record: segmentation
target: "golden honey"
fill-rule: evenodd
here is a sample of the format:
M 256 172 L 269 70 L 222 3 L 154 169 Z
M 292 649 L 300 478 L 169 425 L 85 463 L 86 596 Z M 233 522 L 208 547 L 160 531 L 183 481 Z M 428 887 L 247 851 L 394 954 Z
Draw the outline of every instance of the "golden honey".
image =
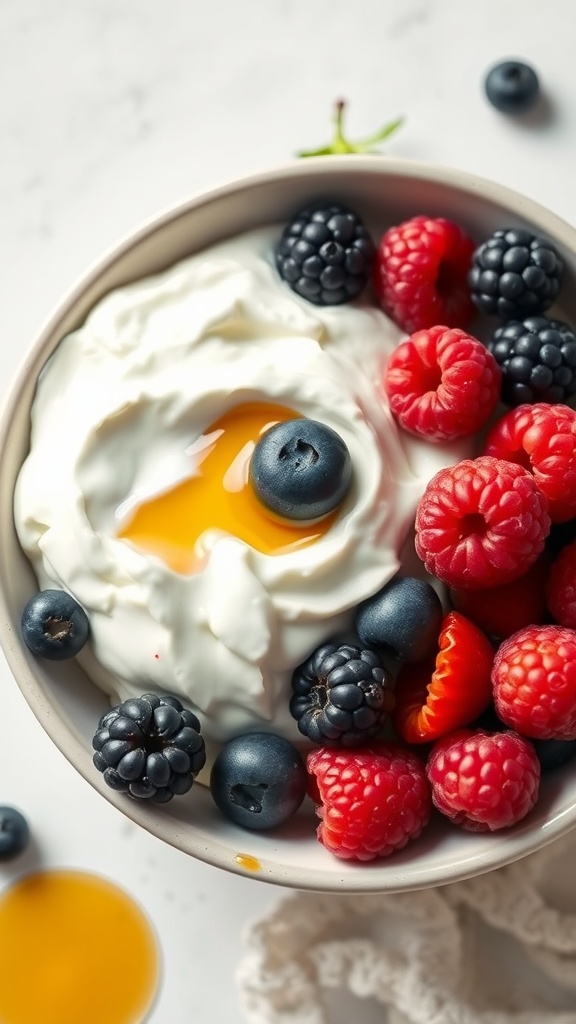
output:
M 198 570 L 202 564 L 201 537 L 211 530 L 234 536 L 264 554 L 277 555 L 311 544 L 324 534 L 334 520 L 334 514 L 313 525 L 302 525 L 276 518 L 257 500 L 249 480 L 250 457 L 259 438 L 276 423 L 296 418 L 298 414 L 285 407 L 268 403 L 249 403 L 233 408 L 207 428 L 206 432 L 193 446 L 195 458 L 194 474 L 171 489 L 141 503 L 119 530 L 119 536 L 130 541 L 139 548 L 160 557 L 177 573 L 188 574 Z
M 244 869 L 251 872 L 257 872 L 261 870 L 261 863 L 257 858 L 251 855 L 238 853 L 235 857 L 235 862 Z
M 55 870 L 34 873 L 19 880 L 0 895 L 0 1024 L 141 1024 L 154 999 L 159 979 L 159 956 L 154 934 L 144 914 L 129 896 L 110 882 L 98 876 L 78 871 Z

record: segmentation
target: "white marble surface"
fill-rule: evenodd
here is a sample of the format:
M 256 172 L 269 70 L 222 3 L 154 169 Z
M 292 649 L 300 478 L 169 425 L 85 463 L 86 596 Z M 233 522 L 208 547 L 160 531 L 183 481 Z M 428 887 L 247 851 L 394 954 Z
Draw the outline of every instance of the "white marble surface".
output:
M 4 390 L 38 327 L 64 291 L 102 251 L 160 209 L 216 182 L 290 158 L 296 149 L 326 141 L 331 104 L 338 95 L 348 98 L 350 134 L 363 135 L 398 113 L 407 116 L 406 125 L 388 145 L 388 153 L 454 165 L 504 182 L 543 202 L 568 220 L 576 221 L 576 78 L 574 74 L 572 0 L 484 0 L 475 3 L 450 0 L 212 0 L 207 5 L 185 0 L 0 0 L 0 387 Z M 191 861 L 131 825 L 85 784 L 52 746 L 22 700 L 3 661 L 0 665 L 0 802 L 16 803 L 30 817 L 37 845 L 26 858 L 0 869 L 0 887 L 35 863 L 101 870 L 138 897 L 156 924 L 164 960 L 163 986 L 149 1024 L 242 1021 L 233 979 L 244 924 L 270 906 L 280 893 L 256 881 L 226 875 Z M 516 123 L 495 112 L 482 97 L 481 80 L 488 65 L 505 56 L 523 56 L 537 67 L 549 100 L 545 115 Z M 23 736 L 31 753 L 23 767 L 20 751 Z

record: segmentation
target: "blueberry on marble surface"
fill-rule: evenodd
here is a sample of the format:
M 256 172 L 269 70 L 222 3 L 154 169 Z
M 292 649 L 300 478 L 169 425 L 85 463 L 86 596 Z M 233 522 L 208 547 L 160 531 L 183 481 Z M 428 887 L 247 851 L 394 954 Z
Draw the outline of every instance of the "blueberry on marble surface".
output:
M 352 477 L 351 459 L 347 446 L 338 433 L 325 424 L 311 419 L 297 418 L 274 424 L 257 442 L 250 463 L 250 479 L 256 496 L 271 511 L 282 518 L 305 522 L 324 517 L 338 507 L 348 491 Z
M 268 830 L 283 824 L 297 811 L 306 794 L 308 778 L 306 768 L 299 752 L 287 739 L 275 734 L 260 732 L 255 732 L 236 737 L 227 742 L 217 756 L 212 767 L 210 779 L 210 788 L 213 799 L 222 814 L 237 825 L 254 830 Z
M 396 576 L 377 593 L 360 604 L 356 616 L 356 632 L 363 645 L 390 654 L 398 660 L 411 662 L 423 659 L 435 651 L 443 616 L 441 601 L 433 587 L 423 579 Z
M 487 98 L 494 107 L 501 112 L 513 115 L 523 113 L 534 107 L 539 97 L 540 91 L 538 76 L 531 66 L 522 61 L 516 60 L 507 60 L 497 64 L 490 69 L 485 79 L 484 85 Z
M 20 855 L 28 845 L 29 839 L 29 828 L 26 820 L 22 813 L 12 806 L 0 806 L 0 861 L 8 861 Z
M 64 660 L 76 656 L 86 643 L 90 630 L 88 617 L 79 603 L 66 592 L 52 589 L 46 589 L 33 596 L 26 605 L 21 620 L 21 634 L 26 645 L 36 656 L 52 660 Z

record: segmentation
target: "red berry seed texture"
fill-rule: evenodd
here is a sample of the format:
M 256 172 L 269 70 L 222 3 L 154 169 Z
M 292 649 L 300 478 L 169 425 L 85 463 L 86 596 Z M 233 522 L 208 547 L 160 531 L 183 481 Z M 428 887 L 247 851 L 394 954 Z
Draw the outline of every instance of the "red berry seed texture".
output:
M 389 361 L 385 371 L 384 386 L 393 413 L 405 430 L 431 441 L 451 441 L 474 433 L 484 425 L 494 410 L 499 400 L 501 381 L 501 371 L 495 359 L 482 343 L 460 329 L 436 326 L 426 330 L 420 330 L 396 348 Z
M 558 624 L 569 628 L 576 629 L 576 540 L 562 548 L 550 569 L 545 589 L 547 606 L 551 614 Z
M 550 566 L 549 556 L 545 550 L 527 572 L 509 583 L 480 590 L 451 588 L 450 597 L 454 607 L 482 629 L 486 634 L 501 639 L 506 638 L 525 626 L 542 622 L 546 615 L 545 586 Z
M 538 797 L 540 776 L 540 765 L 533 746 L 530 742 L 512 731 L 490 733 L 483 731 L 461 730 L 438 741 L 431 752 L 427 766 L 427 773 L 432 786 L 432 798 L 436 807 L 454 823 L 470 831 L 478 832 L 493 831 L 513 825 L 525 817 L 534 806 Z
M 558 625 L 528 626 L 514 634 L 500 645 L 495 657 L 492 678 L 496 711 L 502 721 L 525 736 L 540 739 L 576 740 L 576 631 Z
M 471 460 L 464 460 L 453 467 L 444 468 L 431 479 L 418 506 L 416 517 L 416 550 L 427 570 L 451 587 L 476 589 L 498 585 L 510 581 L 526 572 L 542 551 L 550 526 L 546 499 L 537 487 L 531 474 L 518 465 L 486 456 Z
M 312 777 L 309 789 L 312 799 L 320 803 L 316 811 L 321 820 L 317 832 L 320 842 L 338 858 L 365 861 L 387 856 L 419 835 L 429 819 L 431 808 L 431 796 L 423 762 L 412 752 L 396 743 L 374 743 L 361 750 L 339 750 L 331 748 L 318 748 L 308 754 L 307 767 Z
M 503 416 L 490 431 L 486 441 L 485 454 L 520 464 L 532 473 L 539 488 L 547 498 L 552 522 L 564 522 L 576 516 L 576 412 L 567 406 L 538 403 L 520 405 Z
M 439 324 L 465 328 L 474 314 L 467 278 L 471 266 L 474 243 L 459 226 L 449 220 L 420 215 L 388 230 L 381 239 L 374 265 L 374 281 L 377 298 L 385 312 L 406 332 L 410 333 Z

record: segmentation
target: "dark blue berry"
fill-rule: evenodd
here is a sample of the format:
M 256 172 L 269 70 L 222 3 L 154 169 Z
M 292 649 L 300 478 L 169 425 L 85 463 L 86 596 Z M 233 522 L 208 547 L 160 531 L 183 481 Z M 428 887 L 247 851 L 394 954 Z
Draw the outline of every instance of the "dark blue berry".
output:
M 496 330 L 488 346 L 502 370 L 502 401 L 511 406 L 535 402 L 564 403 L 576 393 L 576 334 L 567 324 L 541 316 L 534 316 L 519 320 L 511 320 Z
M 535 105 L 539 96 L 539 80 L 533 68 L 523 62 L 515 60 L 507 60 L 496 65 L 489 70 L 485 80 L 485 92 L 491 104 L 501 112 L 509 114 L 517 114 L 525 112 Z
M 351 482 L 352 470 L 349 452 L 345 442 L 333 429 L 322 423 L 310 419 L 300 418 L 278 423 L 269 429 L 257 442 L 250 462 L 250 479 L 256 495 L 263 504 L 277 515 L 291 520 L 308 521 L 320 518 L 335 510 L 345 497 Z
M 469 283 L 472 301 L 483 312 L 496 315 L 505 320 L 520 319 L 542 313 L 552 304 L 559 292 L 563 264 L 552 243 L 523 229 L 510 228 L 497 230 L 483 243 L 475 251 L 469 277 Z
M 396 576 L 374 595 L 359 605 L 356 617 L 356 630 L 363 645 L 391 654 L 401 661 L 419 661 L 435 651 L 443 616 L 442 606 L 437 593 L 429 583 L 417 578 Z
M 83 608 L 70 595 L 63 591 L 48 589 L 34 595 L 27 604 L 22 615 L 21 624 L 22 638 L 29 649 L 37 656 L 53 660 L 62 660 L 74 657 L 84 647 L 89 635 L 89 620 Z
M 531 739 L 543 771 L 553 770 L 561 767 L 576 756 L 576 740 L 561 740 L 551 739 L 547 740 L 535 739 Z
M 358 296 L 367 282 L 375 250 L 371 239 L 357 214 L 341 205 L 324 204 L 318 207 L 302 210 L 285 229 L 276 248 L 276 264 L 280 275 L 295 292 L 317 305 L 341 304 Z
M 198 719 L 190 710 L 184 709 L 179 699 L 171 695 L 147 694 L 124 701 L 103 715 L 92 741 L 94 765 L 103 775 L 105 781 L 114 791 L 126 793 L 136 799 L 148 799 L 156 803 L 163 803 L 190 790 L 194 779 L 205 763 L 205 749 Z
M 393 678 L 384 668 L 377 653 L 351 644 L 327 643 L 316 649 L 308 660 L 295 670 L 292 677 L 293 694 L 290 701 L 290 712 L 297 722 L 300 732 L 316 744 L 327 746 L 357 747 L 381 731 L 393 706 Z
M 236 824 L 248 829 L 261 830 L 272 829 L 284 823 L 297 811 L 307 792 L 307 771 L 301 756 L 289 741 L 278 735 L 267 733 L 251 733 L 234 738 L 226 743 L 215 759 L 210 775 L 210 787 L 213 799 L 222 813 Z
M 9 806 L 0 806 L 0 861 L 7 861 L 20 855 L 28 845 L 29 839 L 29 828 L 25 817 L 16 809 Z

